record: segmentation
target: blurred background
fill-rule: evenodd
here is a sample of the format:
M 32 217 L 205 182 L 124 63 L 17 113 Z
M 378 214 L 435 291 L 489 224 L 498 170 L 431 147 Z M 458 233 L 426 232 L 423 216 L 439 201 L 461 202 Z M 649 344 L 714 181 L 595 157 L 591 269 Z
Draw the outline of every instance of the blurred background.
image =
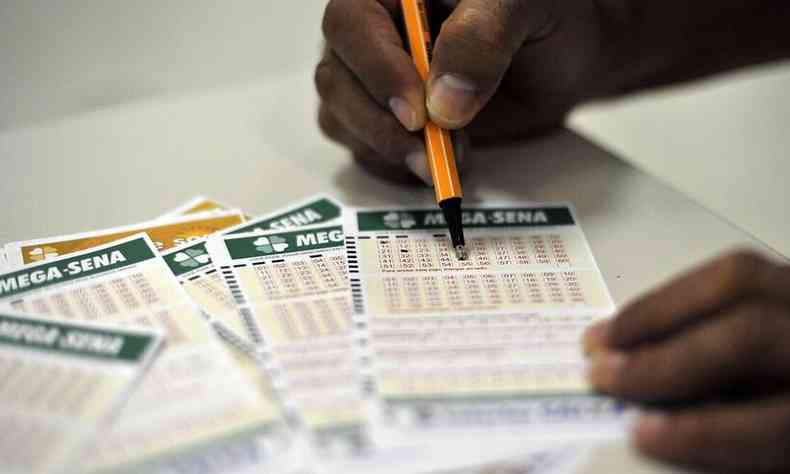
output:
M 0 5 L 0 135 L 134 103 L 194 95 L 272 80 L 284 73 L 312 74 L 321 46 L 320 22 L 325 2 L 321 0 L 235 0 L 227 2 L 200 0 L 138 0 L 131 2 L 92 0 L 4 0 Z M 790 187 L 790 61 L 719 77 L 700 83 L 585 107 L 570 117 L 569 126 L 685 193 L 784 254 L 790 256 Z

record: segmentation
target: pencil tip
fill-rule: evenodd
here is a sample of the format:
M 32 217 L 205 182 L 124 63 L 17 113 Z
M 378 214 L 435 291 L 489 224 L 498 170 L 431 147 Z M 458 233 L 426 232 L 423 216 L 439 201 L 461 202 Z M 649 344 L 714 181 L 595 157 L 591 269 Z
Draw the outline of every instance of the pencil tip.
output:
M 460 261 L 464 261 L 468 259 L 468 256 L 467 251 L 464 245 L 457 245 L 456 247 L 455 245 L 455 250 L 456 258 Z

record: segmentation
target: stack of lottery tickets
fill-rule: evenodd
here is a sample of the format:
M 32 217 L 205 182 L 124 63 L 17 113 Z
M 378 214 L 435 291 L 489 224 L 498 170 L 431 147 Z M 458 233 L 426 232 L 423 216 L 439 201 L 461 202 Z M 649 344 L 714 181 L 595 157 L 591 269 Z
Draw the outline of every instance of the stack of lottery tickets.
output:
M 199 472 L 204 473 L 490 472 L 569 473 L 587 450 L 581 441 L 619 435 L 627 416 L 620 404 L 591 394 L 584 380 L 585 362 L 577 341 L 589 323 L 612 315 L 614 305 L 572 208 L 568 204 L 522 203 L 468 207 L 463 213 L 470 259 L 457 261 L 449 242 L 442 214 L 438 209 L 359 209 L 346 207 L 330 197 L 319 194 L 257 218 L 207 198 L 197 198 L 153 220 L 124 227 L 6 244 L 0 252 L 0 421 L 10 435 L 0 435 L 3 473 Z

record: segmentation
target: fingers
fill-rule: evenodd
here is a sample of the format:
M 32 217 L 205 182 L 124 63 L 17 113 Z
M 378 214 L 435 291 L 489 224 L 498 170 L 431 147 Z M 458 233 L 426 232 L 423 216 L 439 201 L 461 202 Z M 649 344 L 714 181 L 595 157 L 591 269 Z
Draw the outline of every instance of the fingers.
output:
M 402 41 L 394 20 L 398 10 L 398 0 L 331 0 L 326 8 L 323 23 L 323 29 L 327 44 L 360 82 L 360 86 L 368 93 L 379 106 L 390 109 L 406 129 L 413 131 L 421 129 L 426 121 L 424 86 Z
M 585 337 L 585 345 L 590 352 L 602 347 L 625 349 L 647 341 L 659 339 L 683 327 L 750 296 L 762 296 L 786 303 L 790 302 L 790 271 L 787 267 L 779 266 L 752 252 L 742 251 L 718 259 L 629 304 L 616 318 L 590 330 Z
M 787 448 L 790 437 L 790 399 L 786 396 L 734 405 L 717 405 L 676 413 L 645 415 L 637 424 L 634 434 L 634 442 L 639 450 L 648 455 L 668 462 L 682 464 L 715 472 L 747 472 L 751 474 L 785 473 L 790 471 L 790 452 Z
M 427 88 L 427 105 L 430 118 L 441 127 L 453 129 L 463 127 L 472 120 L 493 95 L 510 65 L 514 55 L 528 38 L 538 35 L 553 21 L 549 6 L 552 2 L 545 0 L 462 0 L 444 23 L 437 38 Z
M 381 160 L 385 161 L 392 167 L 404 167 L 404 161 L 409 154 L 424 153 L 424 145 L 418 136 L 412 134 L 402 127 L 395 117 L 377 104 L 364 89 L 349 69 L 333 53 L 329 51 L 316 69 L 315 82 L 324 107 L 322 129 L 332 138 L 345 144 L 356 142 L 363 144 L 373 150 Z M 354 146 L 352 150 L 360 147 Z
M 663 341 L 642 345 L 631 351 L 602 351 L 594 355 L 589 372 L 590 383 L 599 391 L 621 398 L 642 402 L 665 402 L 708 398 L 721 395 L 736 387 L 769 378 L 776 384 L 790 380 L 790 352 L 784 340 L 790 335 L 790 312 L 781 306 L 762 303 L 745 303 L 736 306 L 718 317 L 693 326 Z

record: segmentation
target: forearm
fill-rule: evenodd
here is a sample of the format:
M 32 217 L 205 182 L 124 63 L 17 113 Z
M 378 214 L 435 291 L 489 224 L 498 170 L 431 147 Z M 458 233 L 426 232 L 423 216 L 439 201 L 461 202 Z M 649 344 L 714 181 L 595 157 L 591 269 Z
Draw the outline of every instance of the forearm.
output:
M 615 30 L 618 53 L 612 58 L 611 70 L 613 89 L 607 92 L 611 95 L 685 81 L 733 69 L 790 57 L 790 3 L 786 0 L 700 0 L 696 1 L 682 0 L 657 1 L 649 0 L 625 0 L 629 2 L 622 21 L 623 28 Z

